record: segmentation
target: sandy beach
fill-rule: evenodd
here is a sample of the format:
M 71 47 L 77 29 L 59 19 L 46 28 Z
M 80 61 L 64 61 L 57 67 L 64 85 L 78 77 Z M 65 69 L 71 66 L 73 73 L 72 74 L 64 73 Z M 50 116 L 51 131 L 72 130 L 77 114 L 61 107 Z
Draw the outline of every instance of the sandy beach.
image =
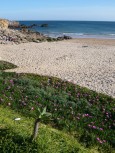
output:
M 13 45 L 9 44 L 8 45 L 0 44 L 0 60 L 8 61 L 9 62 L 13 63 L 19 67 L 17 68 L 9 71 L 15 71 L 19 73 L 23 72 L 26 73 L 34 73 L 42 75 L 47 75 L 56 77 L 68 80 L 82 86 L 87 87 L 93 90 L 110 95 L 115 98 L 115 40 L 99 39 L 73 39 L 71 40 L 67 40 L 55 42 L 29 43 L 23 43 L 18 45 L 14 44 Z

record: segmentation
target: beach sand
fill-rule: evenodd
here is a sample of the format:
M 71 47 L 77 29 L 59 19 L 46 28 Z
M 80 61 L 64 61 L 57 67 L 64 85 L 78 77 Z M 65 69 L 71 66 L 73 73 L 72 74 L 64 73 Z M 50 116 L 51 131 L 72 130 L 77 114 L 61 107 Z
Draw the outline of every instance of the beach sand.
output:
M 23 72 L 26 73 L 34 73 L 42 75 L 47 75 L 56 77 L 68 80 L 82 86 L 87 87 L 93 90 L 115 97 L 115 40 L 99 39 L 73 39 L 71 40 L 67 40 L 55 42 L 30 43 L 26 43 L 17 45 L 16 44 L 12 45 L 11 44 L 7 45 L 0 45 L 0 54 L 1 60 L 7 61 L 13 63 L 19 67 L 19 68 L 14 69 L 9 71 L 15 71 L 19 73 Z

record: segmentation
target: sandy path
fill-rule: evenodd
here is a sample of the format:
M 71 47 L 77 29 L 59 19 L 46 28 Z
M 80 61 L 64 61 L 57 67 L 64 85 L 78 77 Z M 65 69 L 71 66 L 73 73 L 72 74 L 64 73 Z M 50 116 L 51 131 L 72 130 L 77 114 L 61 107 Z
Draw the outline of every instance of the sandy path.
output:
M 107 42 L 103 40 L 102 43 L 99 41 L 93 41 L 93 43 L 92 44 L 92 40 L 86 41 L 85 40 L 79 41 L 72 40 L 68 41 L 55 42 L 47 43 L 49 42 L 37 43 L 29 43 L 17 45 L 0 45 L 0 56 L 2 60 L 8 61 L 13 63 L 19 66 L 19 68 L 12 71 L 20 72 L 24 72 L 35 73 L 45 75 L 55 76 L 60 78 L 69 80 L 73 81 L 82 86 L 85 86 L 96 91 L 100 92 L 105 93 L 114 97 L 115 97 L 115 47 L 114 42 L 107 43 Z

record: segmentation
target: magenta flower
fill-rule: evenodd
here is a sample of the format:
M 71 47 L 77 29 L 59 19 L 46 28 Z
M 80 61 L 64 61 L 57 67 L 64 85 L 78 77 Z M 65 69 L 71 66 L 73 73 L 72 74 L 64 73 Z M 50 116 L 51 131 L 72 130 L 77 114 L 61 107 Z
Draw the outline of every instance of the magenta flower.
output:
M 13 86 L 14 85 L 14 81 L 12 80 L 10 80 L 10 82 Z
M 97 139 L 96 137 L 97 141 L 101 141 L 100 140 L 99 136 Z
M 106 143 L 106 140 L 103 140 L 104 143 Z
M 94 129 L 98 128 L 96 126 L 92 126 L 93 130 Z
M 13 80 L 10 80 L 10 83 L 13 83 Z
M 88 123 L 88 127 L 91 127 L 90 123 L 89 125 Z
M 100 140 L 99 143 L 102 144 L 104 142 Z

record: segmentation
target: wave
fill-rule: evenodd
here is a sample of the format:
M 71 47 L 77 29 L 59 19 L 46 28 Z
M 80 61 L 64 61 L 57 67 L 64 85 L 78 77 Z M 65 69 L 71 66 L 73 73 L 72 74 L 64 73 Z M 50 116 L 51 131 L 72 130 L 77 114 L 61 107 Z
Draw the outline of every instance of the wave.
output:
M 115 36 L 115 34 L 109 34 L 107 35 L 114 36 Z
M 65 35 L 69 36 L 73 38 L 103 38 L 107 39 L 105 38 L 110 39 L 115 39 L 115 34 L 113 33 L 114 34 L 110 33 L 105 34 L 107 33 L 98 33 L 94 34 L 88 33 L 75 33 L 63 32 L 65 33 L 57 32 L 48 32 L 46 33 L 45 31 L 44 35 L 49 36 L 55 38 L 60 37 Z
M 83 33 L 63 33 L 63 35 L 76 35 L 81 36 L 85 34 Z

